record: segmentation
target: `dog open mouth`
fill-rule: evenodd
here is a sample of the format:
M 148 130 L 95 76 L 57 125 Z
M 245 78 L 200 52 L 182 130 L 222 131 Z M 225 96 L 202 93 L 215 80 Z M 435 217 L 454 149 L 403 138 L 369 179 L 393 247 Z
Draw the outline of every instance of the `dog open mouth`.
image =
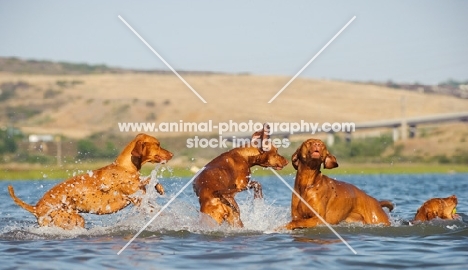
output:
M 156 155 L 155 155 L 152 160 L 151 162 L 154 163 L 166 164 L 172 157 L 163 157 Z
M 164 164 L 168 162 L 168 160 L 161 158 L 163 157 L 158 156 L 154 156 L 152 160 L 149 162 L 153 163 L 157 163 Z
M 312 153 L 312 158 L 321 158 L 321 155 L 319 151 L 317 150 L 313 152 Z

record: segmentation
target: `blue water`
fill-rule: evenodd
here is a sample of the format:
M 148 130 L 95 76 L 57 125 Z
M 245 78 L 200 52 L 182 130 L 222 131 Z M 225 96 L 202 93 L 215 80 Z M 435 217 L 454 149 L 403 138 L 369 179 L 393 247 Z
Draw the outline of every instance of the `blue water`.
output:
M 392 227 L 350 225 L 333 226 L 357 253 L 356 255 L 325 226 L 309 229 L 271 233 L 274 229 L 288 221 L 291 191 L 274 175 L 266 177 L 255 177 L 264 187 L 264 201 L 253 201 L 253 193 L 245 192 L 237 196 L 245 229 L 232 229 L 225 225 L 218 227 L 202 221 L 198 212 L 198 203 L 191 186 L 182 192 L 121 254 L 116 255 L 128 242 L 190 179 L 173 177 L 159 180 L 165 186 L 166 194 L 162 197 L 151 192 L 145 196 L 141 208 L 130 206 L 117 214 L 102 216 L 83 214 L 87 222 L 86 228 L 69 231 L 53 228 L 39 228 L 33 216 L 13 203 L 7 192 L 7 185 L 12 184 L 18 196 L 27 202 L 35 204 L 40 197 L 59 181 L 0 181 L 0 197 L 2 204 L 0 211 L 0 268 L 46 269 L 127 269 L 131 268 L 146 269 L 223 269 L 227 268 L 264 269 L 320 268 L 329 269 L 362 269 L 401 268 L 466 269 L 468 263 L 468 215 L 468 174 L 375 175 L 364 175 L 340 176 L 339 179 L 356 185 L 378 199 L 388 199 L 393 201 L 396 207 L 391 214 Z M 435 220 L 430 223 L 412 226 L 406 225 L 423 202 L 432 197 L 446 197 L 455 193 L 459 200 L 457 209 L 464 221 L 451 221 Z M 293 185 L 294 175 L 284 176 L 289 184 Z

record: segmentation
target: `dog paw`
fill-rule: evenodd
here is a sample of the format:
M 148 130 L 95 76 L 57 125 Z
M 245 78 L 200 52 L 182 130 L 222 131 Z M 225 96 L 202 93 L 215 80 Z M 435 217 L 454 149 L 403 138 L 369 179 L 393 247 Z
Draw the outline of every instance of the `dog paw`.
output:
M 254 199 L 262 199 L 263 197 L 262 187 L 260 183 L 256 181 L 250 181 L 247 188 L 255 190 L 254 191 Z
M 156 191 L 161 195 L 164 195 L 165 191 L 164 193 L 164 189 L 163 186 L 159 183 L 158 182 L 155 186 Z
M 263 199 L 263 195 L 261 190 L 259 191 L 255 191 L 254 194 L 254 199 Z

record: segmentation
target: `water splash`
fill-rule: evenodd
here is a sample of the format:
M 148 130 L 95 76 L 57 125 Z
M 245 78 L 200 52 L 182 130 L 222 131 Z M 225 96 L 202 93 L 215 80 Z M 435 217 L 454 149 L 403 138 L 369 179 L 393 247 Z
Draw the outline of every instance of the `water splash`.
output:
M 145 182 L 148 177 L 151 179 L 146 187 L 146 192 L 144 193 L 140 191 L 136 194 L 141 198 L 141 202 L 140 206 L 134 208 L 138 214 L 139 213 L 148 216 L 152 213 L 159 210 L 160 206 L 156 203 L 158 198 L 166 195 L 160 195 L 156 189 L 156 185 L 160 184 L 159 178 L 163 177 L 162 176 L 162 172 L 164 171 L 164 167 L 161 168 L 161 164 L 157 164 L 155 168 L 151 171 L 150 176 L 140 176 L 140 180 Z
M 253 199 L 253 196 L 240 204 L 241 212 L 241 218 L 243 221 L 245 229 L 253 231 L 259 231 L 261 232 L 269 230 L 273 230 L 287 223 L 289 220 L 290 213 L 288 208 L 276 205 L 274 202 L 269 203 L 263 199 Z
M 267 202 L 262 199 L 253 199 L 253 194 L 249 191 L 240 193 L 236 198 L 241 210 L 241 219 L 244 224 L 244 228 L 232 228 L 227 223 L 220 226 L 209 217 L 199 212 L 199 208 L 198 199 L 191 188 L 187 188 L 153 223 L 149 225 L 146 231 L 189 231 L 195 233 L 214 233 L 218 232 L 231 233 L 251 231 L 261 232 L 265 230 L 269 230 L 274 229 L 286 223 L 289 215 L 288 208 L 280 206 Z M 150 175 L 150 181 L 148 185 L 146 194 L 139 194 L 141 201 L 141 205 L 135 208 L 122 220 L 116 225 L 129 230 L 138 230 L 143 226 L 160 210 L 162 206 L 174 196 L 186 182 L 180 181 L 174 177 L 165 182 L 165 188 L 168 192 L 161 197 L 153 187 L 159 183 L 159 179 L 166 168 L 162 167 L 158 164 Z M 169 168 L 168 172 L 173 172 Z
M 17 239 L 51 239 L 72 238 L 86 236 L 99 237 L 103 236 L 128 237 L 136 233 L 186 184 L 188 180 L 173 176 L 172 169 L 159 164 L 151 171 L 150 175 L 142 177 L 142 181 L 149 176 L 149 182 L 146 193 L 138 192 L 134 195 L 142 200 L 140 206 L 131 205 L 115 214 L 103 215 L 83 214 L 86 221 L 86 229 L 78 229 L 67 231 L 57 228 L 39 228 L 34 218 L 28 213 L 16 209 L 5 210 L 0 231 L 0 238 Z M 265 181 L 264 189 L 265 199 L 261 200 L 253 199 L 253 193 L 249 191 L 239 193 L 235 198 L 241 210 L 241 218 L 244 224 L 244 228 L 233 228 L 225 224 L 218 226 L 210 217 L 200 214 L 198 199 L 190 186 L 185 190 L 147 228 L 140 237 L 148 237 L 154 235 L 189 233 L 213 235 L 224 235 L 261 234 L 266 231 L 273 231 L 290 221 L 290 193 L 280 185 L 275 185 L 270 182 Z M 340 224 L 335 226 L 339 232 L 355 234 L 373 234 L 391 236 L 422 235 L 456 232 L 466 228 L 467 224 L 462 221 L 435 221 L 425 224 L 410 226 L 404 221 L 411 217 L 397 208 L 391 214 L 391 227 L 354 224 Z M 295 231 L 291 234 L 329 234 L 328 228 L 323 227 Z M 159 183 L 163 184 L 167 194 L 160 196 L 154 187 Z M 44 183 L 38 183 L 34 192 L 43 193 Z M 279 233 L 292 233 L 286 230 Z M 163 176 L 169 172 L 169 176 Z

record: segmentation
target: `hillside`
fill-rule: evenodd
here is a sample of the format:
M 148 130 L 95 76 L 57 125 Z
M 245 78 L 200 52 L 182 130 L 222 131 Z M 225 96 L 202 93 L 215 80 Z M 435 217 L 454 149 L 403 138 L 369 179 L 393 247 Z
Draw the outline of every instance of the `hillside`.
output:
M 135 133 L 119 132 L 118 122 L 204 122 L 212 120 L 214 124 L 231 120 L 238 123 L 251 120 L 258 122 L 298 122 L 302 120 L 309 122 L 362 122 L 385 119 L 401 118 L 404 103 L 407 117 L 464 111 L 468 110 L 468 100 L 449 96 L 392 88 L 382 85 L 318 80 L 298 78 L 271 104 L 266 103 L 289 81 L 290 77 L 241 75 L 187 72 L 182 74 L 186 80 L 208 103 L 204 104 L 172 73 L 156 72 L 141 72 L 68 63 L 64 66 L 59 63 L 10 59 L 15 64 L 5 68 L 5 61 L 0 63 L 0 69 L 10 72 L 0 72 L 0 132 L 8 132 L 9 128 L 16 128 L 27 134 L 40 134 L 63 135 L 62 152 L 64 161 L 73 164 L 81 158 L 78 152 L 79 144 L 95 156 L 113 158 Z M 416 138 L 382 147 L 378 139 L 358 139 L 362 137 L 381 135 L 389 136 L 390 130 L 373 130 L 353 134 L 353 144 L 343 144 L 343 135 L 339 133 L 342 143 L 331 148 L 343 161 L 388 163 L 399 162 L 406 165 L 412 162 L 464 163 L 468 156 L 466 145 L 468 126 L 464 123 L 452 123 L 440 125 L 428 125 L 420 127 Z M 187 167 L 193 165 L 201 166 L 226 149 L 188 149 L 185 140 L 191 136 L 217 136 L 213 134 L 172 132 L 164 133 L 151 133 L 178 156 L 170 162 L 175 166 Z M 18 146 L 19 152 L 5 155 L 0 163 L 11 163 L 14 169 L 17 162 L 40 163 L 55 162 L 57 148 L 55 142 L 50 142 L 45 149 L 39 144 L 32 144 L 23 139 Z M 285 155 L 290 156 L 299 143 L 310 135 L 291 137 L 292 145 L 280 151 Z M 355 150 L 370 152 L 354 156 Z M 324 134 L 313 136 L 325 139 Z
M 14 57 L 0 57 L 0 72 L 23 74 L 34 74 L 57 75 L 72 75 L 95 74 L 114 74 L 131 73 L 154 74 L 172 74 L 172 72 L 168 70 L 143 70 L 127 69 L 112 67 L 103 64 L 97 65 L 93 65 L 85 63 L 56 62 L 44 60 L 25 60 Z M 211 74 L 212 72 L 181 71 L 180 71 L 178 72 L 182 74 Z
M 183 77 L 208 103 L 204 104 L 173 74 L 136 74 L 130 73 L 114 74 L 62 75 L 48 75 L 0 73 L 0 126 L 12 125 L 27 132 L 60 134 L 74 138 L 81 138 L 97 132 L 108 131 L 118 132 L 118 122 L 136 122 L 193 121 L 198 122 L 212 120 L 216 122 L 232 120 L 238 122 L 251 120 L 255 121 L 290 122 L 302 120 L 312 122 L 360 122 L 401 117 L 401 106 L 403 96 L 406 103 L 406 117 L 464 111 L 468 109 L 468 100 L 447 96 L 404 91 L 373 85 L 366 85 L 332 81 L 322 81 L 302 78 L 298 78 L 271 104 L 266 103 L 288 81 L 289 77 L 213 74 L 209 75 L 187 74 Z M 168 136 L 181 135 L 177 133 L 165 133 L 157 136 Z

